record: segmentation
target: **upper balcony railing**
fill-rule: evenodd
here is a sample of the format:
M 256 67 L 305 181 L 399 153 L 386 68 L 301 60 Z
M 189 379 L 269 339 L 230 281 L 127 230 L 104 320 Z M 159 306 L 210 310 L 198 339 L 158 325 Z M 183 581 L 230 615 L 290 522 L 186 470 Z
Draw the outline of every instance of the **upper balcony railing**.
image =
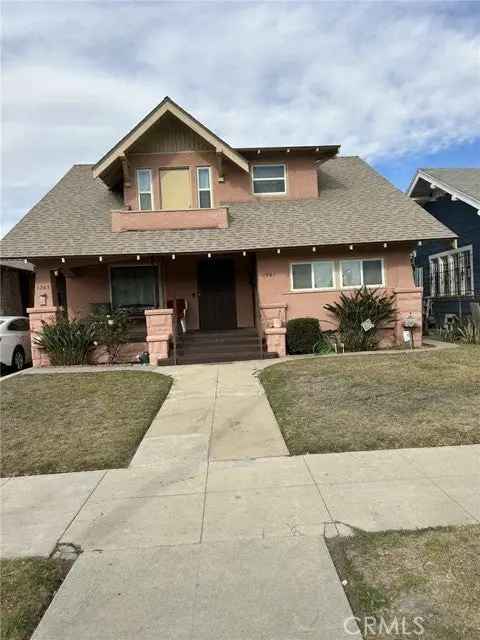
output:
M 112 232 L 193 229 L 223 229 L 228 228 L 228 207 L 223 207 L 212 208 L 173 210 L 137 211 L 125 210 L 111 210 Z

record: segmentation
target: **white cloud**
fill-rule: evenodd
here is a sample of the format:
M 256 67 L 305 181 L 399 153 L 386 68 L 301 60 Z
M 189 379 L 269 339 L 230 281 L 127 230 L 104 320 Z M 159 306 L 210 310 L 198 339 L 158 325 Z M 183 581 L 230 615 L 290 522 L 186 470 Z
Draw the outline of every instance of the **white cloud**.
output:
M 176 3 L 118 2 L 95 4 L 75 2 L 27 3 L 18 2 L 4 5 L 3 86 L 3 146 L 4 228 L 8 228 L 75 162 L 94 162 L 167 93 L 234 145 L 342 143 L 342 152 L 377 159 L 428 151 L 480 137 L 479 62 L 480 38 L 474 26 L 479 14 L 478 5 L 409 4 L 377 3 Z

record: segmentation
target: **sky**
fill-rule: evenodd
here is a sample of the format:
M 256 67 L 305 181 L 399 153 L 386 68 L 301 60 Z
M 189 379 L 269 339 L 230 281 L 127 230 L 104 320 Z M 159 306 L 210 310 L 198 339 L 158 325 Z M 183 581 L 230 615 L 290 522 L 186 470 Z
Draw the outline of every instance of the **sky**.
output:
M 167 94 L 233 146 L 342 144 L 341 155 L 360 155 L 403 191 L 418 167 L 480 166 L 480 2 L 182 2 L 115 1 L 95 3 L 4 0 L 2 46 L 2 234 L 9 230 L 55 183 L 75 163 L 94 163 Z

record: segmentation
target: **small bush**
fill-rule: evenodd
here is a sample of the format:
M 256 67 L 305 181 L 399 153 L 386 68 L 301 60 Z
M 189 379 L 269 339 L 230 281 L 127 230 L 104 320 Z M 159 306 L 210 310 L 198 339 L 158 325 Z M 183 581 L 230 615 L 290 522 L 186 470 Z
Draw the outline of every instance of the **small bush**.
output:
M 440 329 L 439 334 L 441 339 L 445 341 L 454 343 L 457 342 L 467 344 L 480 344 L 480 330 L 471 319 L 456 319 L 447 326 L 447 327 Z
M 318 318 L 299 318 L 293 319 L 287 322 L 287 349 L 289 354 L 302 354 L 313 353 L 314 347 L 321 338 L 320 328 Z
M 59 366 L 80 365 L 86 363 L 88 354 L 91 349 L 94 345 L 94 329 L 91 323 L 87 323 L 76 320 L 70 320 L 63 315 L 55 324 L 42 323 L 42 329 L 35 341 L 37 345 L 46 351 L 52 365 Z
M 118 359 L 121 345 L 128 341 L 129 319 L 127 312 L 120 309 L 109 312 L 105 309 L 99 310 L 93 316 L 92 314 L 90 321 L 93 327 L 95 338 L 99 345 L 104 346 L 107 354 L 109 363 L 115 363 Z
M 394 298 L 386 294 L 365 288 L 355 290 L 351 295 L 341 293 L 339 302 L 325 305 L 324 308 L 336 316 L 341 341 L 345 346 L 345 351 L 366 351 L 376 349 L 378 344 L 378 327 L 394 319 L 395 315 Z M 374 326 L 365 332 L 361 324 L 369 318 Z

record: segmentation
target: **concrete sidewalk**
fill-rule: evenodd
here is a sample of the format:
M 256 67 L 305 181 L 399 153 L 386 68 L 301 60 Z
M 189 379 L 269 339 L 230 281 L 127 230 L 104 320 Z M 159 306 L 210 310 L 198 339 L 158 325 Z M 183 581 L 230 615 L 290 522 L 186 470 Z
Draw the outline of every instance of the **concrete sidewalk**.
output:
M 255 638 L 344 640 L 353 636 L 344 632 L 343 623 L 352 613 L 325 545 L 324 536 L 348 533 L 346 525 L 371 531 L 480 523 L 480 445 L 313 455 L 289 457 L 271 409 L 254 373 L 258 363 L 240 363 L 233 365 L 208 365 L 161 369 L 175 378 L 172 390 L 127 469 L 6 479 L 2 483 L 3 556 L 50 555 L 58 542 L 78 544 L 84 552 L 79 557 L 34 634 L 33 640 L 106 640 L 170 638 L 251 640 Z

